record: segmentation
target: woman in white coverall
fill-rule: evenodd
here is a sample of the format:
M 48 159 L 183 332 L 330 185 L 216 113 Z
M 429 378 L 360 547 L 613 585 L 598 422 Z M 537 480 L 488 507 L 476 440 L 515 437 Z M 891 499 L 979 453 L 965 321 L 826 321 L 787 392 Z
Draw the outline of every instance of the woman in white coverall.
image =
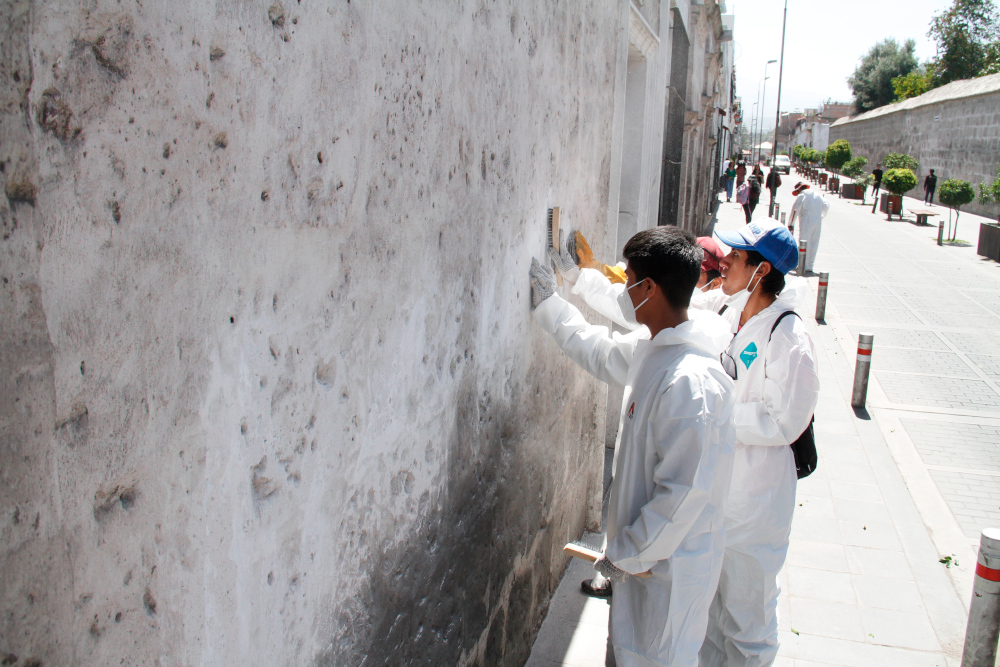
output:
M 589 325 L 576 308 L 555 294 L 555 277 L 550 270 L 533 261 L 531 277 L 535 319 L 576 363 L 602 381 L 625 385 L 611 489 L 605 554 L 597 568 L 615 582 L 609 633 L 615 661 L 619 667 L 665 665 L 695 667 L 704 637 L 712 594 L 716 588 L 724 549 L 723 508 L 730 481 L 734 435 L 732 427 L 733 385 L 717 357 L 729 338 L 726 322 L 709 312 L 687 319 L 687 298 L 697 280 L 701 254 L 688 235 L 675 228 L 659 227 L 639 232 L 625 247 L 629 288 L 621 294 L 626 319 L 647 325 L 627 335 L 610 334 L 606 327 Z M 650 572 L 648 580 L 628 575 Z
M 808 273 L 813 271 L 821 235 L 822 221 L 829 211 L 830 205 L 822 194 L 812 189 L 808 183 L 799 182 L 793 190 L 792 194 L 796 196 L 791 210 L 790 223 L 794 223 L 797 218 L 799 222 L 799 239 L 807 242 L 805 262 L 805 269 Z
M 718 234 L 723 243 L 737 247 L 722 261 L 723 287 L 703 294 L 695 290 L 690 307 L 719 311 L 730 323 L 730 342 L 722 358 L 735 380 L 738 400 L 732 416 L 738 439 L 732 486 L 726 509 L 726 553 L 718 591 L 713 602 L 701 663 L 705 667 L 720 665 L 770 666 L 777 653 L 777 577 L 787 553 L 797 477 L 790 445 L 808 427 L 818 398 L 819 385 L 812 342 L 798 316 L 786 316 L 771 335 L 771 330 L 781 313 L 796 309 L 809 290 L 804 278 L 785 279 L 784 274 L 796 265 L 797 246 L 785 227 L 772 221 L 749 223 L 740 234 Z M 613 320 L 625 324 L 613 296 L 622 290 L 594 270 L 583 270 L 573 289 L 594 309 Z

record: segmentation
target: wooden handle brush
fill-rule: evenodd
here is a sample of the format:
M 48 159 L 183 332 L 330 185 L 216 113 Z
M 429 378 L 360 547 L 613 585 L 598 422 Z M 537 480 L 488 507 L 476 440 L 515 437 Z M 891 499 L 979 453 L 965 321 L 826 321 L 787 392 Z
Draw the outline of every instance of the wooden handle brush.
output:
M 593 563 L 602 558 L 602 553 L 585 545 L 577 543 L 569 543 L 564 546 L 564 551 L 569 555 Z M 633 575 L 639 578 L 647 579 L 652 577 L 651 572 L 645 572 Z

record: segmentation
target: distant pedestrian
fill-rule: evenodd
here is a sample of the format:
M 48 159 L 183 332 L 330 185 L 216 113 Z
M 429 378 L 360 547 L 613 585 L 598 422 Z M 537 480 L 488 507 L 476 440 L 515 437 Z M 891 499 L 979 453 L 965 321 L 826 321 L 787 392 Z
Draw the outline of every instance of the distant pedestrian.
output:
M 782 182 L 780 176 L 774 167 L 772 167 L 769 172 L 764 186 L 770 191 L 770 205 L 772 208 L 775 201 L 777 189 L 781 186 Z
M 746 164 L 744 160 L 740 159 L 737 163 L 736 174 L 737 172 L 737 179 L 736 183 L 737 187 L 742 184 L 743 184 L 746 178 L 747 171 Z
M 763 171 L 762 170 L 759 163 L 754 166 L 752 173 L 752 176 L 756 177 L 759 183 L 763 183 L 764 181 Z
M 753 213 L 758 203 L 761 192 L 761 186 L 756 176 L 751 176 L 746 185 L 747 196 L 743 206 L 747 223 L 751 222 Z
M 876 193 L 880 189 L 883 175 L 882 165 L 879 163 L 876 168 L 872 173 L 874 179 L 872 193 Z
M 794 223 L 797 216 L 799 220 L 799 239 L 807 242 L 807 249 L 804 269 L 812 273 L 820 239 L 822 221 L 828 212 L 830 206 L 821 193 L 811 189 L 809 184 L 800 181 L 791 192 L 796 198 L 791 210 L 790 223 Z
M 733 162 L 731 160 L 725 172 L 726 184 L 727 202 L 730 202 L 733 194 L 734 185 L 737 175 L 737 171 Z
M 924 203 L 932 205 L 937 183 L 937 178 L 934 169 L 930 169 L 929 175 L 925 178 L 924 185 L 925 196 L 924 199 Z

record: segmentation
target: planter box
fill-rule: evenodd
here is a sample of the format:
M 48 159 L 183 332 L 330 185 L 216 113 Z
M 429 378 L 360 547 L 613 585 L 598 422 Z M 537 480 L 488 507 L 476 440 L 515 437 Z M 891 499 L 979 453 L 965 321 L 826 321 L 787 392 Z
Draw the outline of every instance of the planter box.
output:
M 856 183 L 849 183 L 843 185 L 840 190 L 840 193 L 843 198 L 854 199 L 863 199 L 865 187 Z
M 992 223 L 981 223 L 978 242 L 977 254 L 994 260 L 1000 263 L 1000 225 Z
M 828 187 L 829 192 L 833 193 L 837 193 L 840 188 L 840 181 L 838 177 L 830 177 Z
M 902 196 L 888 194 L 882 192 L 879 210 L 889 216 L 893 214 L 901 215 L 902 207 Z

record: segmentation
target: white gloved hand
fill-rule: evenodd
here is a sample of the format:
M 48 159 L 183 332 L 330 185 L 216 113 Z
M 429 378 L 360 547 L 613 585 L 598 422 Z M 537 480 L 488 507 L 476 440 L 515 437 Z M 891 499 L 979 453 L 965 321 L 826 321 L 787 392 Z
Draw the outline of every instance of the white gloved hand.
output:
M 553 295 L 556 289 L 556 280 L 554 271 L 549 267 L 541 264 L 533 257 L 529 273 L 529 279 L 531 287 L 532 307 L 535 308 L 547 299 Z
M 629 573 L 615 566 L 606 556 L 602 556 L 602 558 L 595 562 L 594 569 L 608 579 L 615 582 L 620 583 L 625 582 L 629 576 Z
M 558 242 L 559 248 L 548 247 L 548 254 L 560 275 L 571 284 L 575 284 L 580 275 L 580 270 L 572 256 L 566 248 L 564 230 L 560 230 Z

